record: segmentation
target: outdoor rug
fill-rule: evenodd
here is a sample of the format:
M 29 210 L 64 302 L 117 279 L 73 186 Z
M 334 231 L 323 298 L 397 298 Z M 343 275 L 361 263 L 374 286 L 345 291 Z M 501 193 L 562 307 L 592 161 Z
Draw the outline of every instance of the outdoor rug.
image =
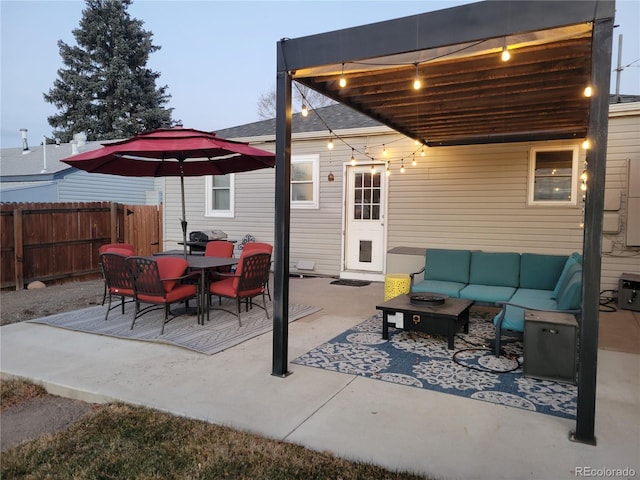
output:
M 488 348 L 488 341 L 494 337 L 494 328 L 488 313 L 471 311 L 469 334 L 460 333 L 456 338 L 454 350 L 448 350 L 446 337 L 432 336 L 418 332 L 407 332 L 390 327 L 388 340 L 382 340 L 382 313 L 378 314 L 348 330 L 324 344 L 295 359 L 292 363 L 355 375 L 446 393 L 571 419 L 575 419 L 576 411 L 577 387 L 573 385 L 524 377 L 519 360 L 522 354 L 522 342 L 509 342 L 504 345 L 505 355 L 498 358 Z
M 169 344 L 185 348 L 208 355 L 217 353 L 272 330 L 273 323 L 271 302 L 267 303 L 271 319 L 267 319 L 264 309 L 255 306 L 247 312 L 242 312 L 242 326 L 239 326 L 237 316 L 222 310 L 211 310 L 209 323 L 205 319 L 205 325 L 198 325 L 196 315 L 183 315 L 175 318 L 165 325 L 164 335 L 159 335 L 164 315 L 164 310 L 150 312 L 138 318 L 133 329 L 130 328 L 133 314 L 133 302 L 126 303 L 125 315 L 121 315 L 121 310 L 119 300 L 117 307 L 110 311 L 108 321 L 104 320 L 106 306 L 97 306 L 75 311 L 30 320 L 30 322 L 48 325 L 88 333 L 104 335 L 119 338 Z M 320 307 L 292 304 L 289 307 L 289 323 L 319 311 Z M 226 299 L 221 306 L 235 312 L 235 301 Z

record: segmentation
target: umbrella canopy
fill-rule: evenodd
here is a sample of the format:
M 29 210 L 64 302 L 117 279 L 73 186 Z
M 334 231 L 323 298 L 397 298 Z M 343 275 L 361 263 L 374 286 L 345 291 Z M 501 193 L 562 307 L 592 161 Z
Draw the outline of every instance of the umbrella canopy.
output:
M 149 131 L 125 140 L 103 144 L 102 148 L 78 154 L 61 160 L 72 166 L 87 172 L 140 177 L 157 177 L 176 176 L 181 178 L 182 224 L 184 251 L 186 256 L 186 236 L 187 224 L 185 216 L 184 176 L 222 175 L 256 170 L 275 166 L 275 154 L 256 148 L 245 143 L 222 139 L 213 133 L 179 127 Z

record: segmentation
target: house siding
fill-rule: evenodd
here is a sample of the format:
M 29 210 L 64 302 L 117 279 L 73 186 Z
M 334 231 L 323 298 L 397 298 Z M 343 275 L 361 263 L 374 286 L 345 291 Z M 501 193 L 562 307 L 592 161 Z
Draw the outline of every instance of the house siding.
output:
M 130 177 L 90 173 L 79 171 L 67 175 L 58 181 L 58 198 L 51 201 L 70 202 L 111 201 L 125 204 L 140 205 L 147 205 L 147 192 L 154 190 L 155 179 L 147 177 Z
M 304 139 L 296 135 L 292 143 L 292 155 L 320 154 L 320 207 L 316 209 L 291 209 L 290 270 L 294 273 L 299 260 L 315 261 L 315 274 L 338 276 L 342 270 L 343 192 L 345 170 L 351 156 L 351 146 L 363 152 L 365 144 L 370 146 L 369 156 L 383 160 L 381 145 L 386 145 L 392 175 L 388 178 L 387 251 L 404 247 L 413 254 L 418 265 L 425 258 L 417 253 L 428 247 L 453 248 L 553 254 L 566 254 L 583 249 L 583 215 L 580 190 L 576 206 L 532 206 L 527 204 L 529 152 L 532 146 L 575 145 L 578 141 L 501 144 L 429 148 L 423 158 L 412 141 L 385 128 L 373 127 L 333 132 L 348 140 L 349 145 L 334 140 L 335 148 L 329 152 L 326 147 L 327 132 L 317 132 Z M 220 229 L 226 232 L 230 239 L 239 240 L 249 232 L 259 241 L 273 242 L 274 202 L 274 170 L 267 169 L 235 175 L 235 218 L 204 218 L 205 183 L 203 178 L 186 179 L 188 231 Z M 627 159 L 640 157 L 640 136 L 638 132 L 640 103 L 610 118 L 606 189 L 622 189 L 623 203 L 626 197 Z M 624 248 L 624 230 L 613 237 L 614 251 L 602 257 L 602 289 L 614 289 L 622 272 L 640 273 L 640 249 Z M 176 242 L 181 240 L 179 184 L 178 179 L 167 179 L 165 248 L 176 248 Z M 370 159 L 356 153 L 357 163 L 371 163 Z M 579 169 L 585 158 L 585 150 L 579 149 Z M 273 151 L 273 142 L 255 146 Z M 402 157 L 407 173 L 399 172 Z M 414 151 L 418 166 L 410 166 Z M 327 181 L 328 172 L 334 173 L 335 181 Z M 623 204 L 620 214 L 625 215 Z

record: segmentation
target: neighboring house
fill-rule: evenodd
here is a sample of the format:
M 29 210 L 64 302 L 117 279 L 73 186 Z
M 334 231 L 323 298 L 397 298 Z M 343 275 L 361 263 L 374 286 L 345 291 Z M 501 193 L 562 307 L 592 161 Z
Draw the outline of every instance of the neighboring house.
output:
M 430 148 L 423 150 L 410 139 L 338 103 L 309 113 L 307 118 L 295 113 L 292 125 L 292 174 L 290 270 L 297 273 L 299 267 L 313 265 L 312 273 L 355 279 L 383 280 L 384 274 L 416 271 L 424 262 L 424 249 L 430 247 L 566 254 L 583 249 L 583 194 L 581 187 L 585 156 L 582 139 Z M 640 274 L 640 196 L 638 183 L 640 164 L 640 97 L 623 97 L 623 102 L 610 105 L 601 289 L 616 289 L 621 272 Z M 222 230 L 237 241 L 249 233 L 259 241 L 274 242 L 274 170 L 268 169 L 220 177 L 186 178 L 188 230 Z M 217 131 L 221 137 L 249 142 L 258 147 L 274 152 L 275 120 L 268 120 Z M 175 248 L 181 237 L 179 185 L 177 179 L 165 179 L 165 249 Z M 332 136 L 334 147 L 331 151 L 326 146 Z
M 101 146 L 101 142 L 92 142 L 86 143 L 81 139 L 68 144 L 54 145 L 38 145 L 25 148 L 1 148 L 0 153 L 0 202 L 82 202 L 109 201 L 133 205 L 154 205 L 161 203 L 162 183 L 153 178 L 130 177 L 88 173 L 69 166 L 60 161 L 76 153 L 93 150 Z

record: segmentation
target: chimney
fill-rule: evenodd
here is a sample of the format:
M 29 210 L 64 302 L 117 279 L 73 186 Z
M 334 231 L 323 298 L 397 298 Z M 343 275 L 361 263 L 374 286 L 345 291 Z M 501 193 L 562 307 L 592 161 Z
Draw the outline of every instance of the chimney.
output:
M 20 130 L 22 138 L 23 149 L 23 153 L 29 153 L 29 149 L 27 139 L 27 131 L 29 131 L 25 128 L 20 129 Z

